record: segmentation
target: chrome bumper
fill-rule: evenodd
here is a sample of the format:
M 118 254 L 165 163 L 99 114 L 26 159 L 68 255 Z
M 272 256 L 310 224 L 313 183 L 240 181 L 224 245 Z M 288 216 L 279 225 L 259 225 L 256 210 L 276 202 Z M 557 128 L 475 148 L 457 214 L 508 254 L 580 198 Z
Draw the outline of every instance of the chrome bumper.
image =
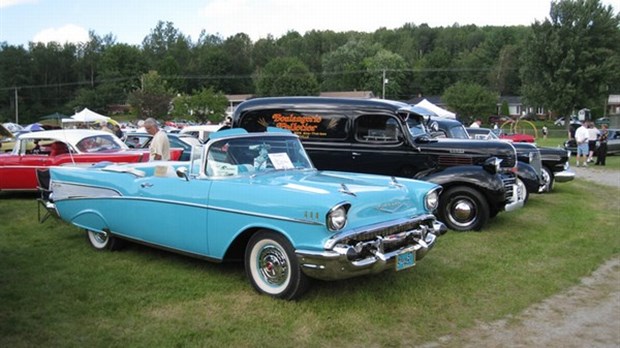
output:
M 576 173 L 570 170 L 565 170 L 563 171 L 554 173 L 554 177 L 556 182 L 566 182 L 571 181 L 575 178 L 576 174 Z
M 524 205 L 524 199 L 525 195 L 523 193 L 522 195 L 522 190 L 526 188 L 525 187 L 521 187 L 517 184 L 513 185 L 512 196 L 508 203 L 505 205 L 504 209 L 507 213 L 508 212 L 514 211 L 523 207 Z
M 443 223 L 434 220 L 430 226 L 422 224 L 415 229 L 382 237 L 378 236 L 371 240 L 361 241 L 353 245 L 342 243 L 336 243 L 332 249 L 322 251 L 300 250 L 296 251 L 297 258 L 303 272 L 310 277 L 323 280 L 332 280 L 345 279 L 363 275 L 379 273 L 389 269 L 396 269 L 396 259 L 398 254 L 414 251 L 416 261 L 421 260 L 436 243 L 437 237 L 445 233 L 447 229 Z M 384 251 L 389 244 L 402 242 L 409 240 L 408 244 L 394 250 Z

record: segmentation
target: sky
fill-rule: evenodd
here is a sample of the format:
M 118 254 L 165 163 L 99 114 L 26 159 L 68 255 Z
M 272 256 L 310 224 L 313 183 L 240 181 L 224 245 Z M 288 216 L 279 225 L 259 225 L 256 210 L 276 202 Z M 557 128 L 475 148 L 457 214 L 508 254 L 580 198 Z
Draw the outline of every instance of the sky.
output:
M 88 42 L 88 31 L 94 31 L 100 38 L 111 33 L 118 43 L 140 45 L 156 26 L 159 21 L 170 22 L 183 34 L 190 37 L 195 42 L 202 31 L 226 38 L 241 32 L 248 34 L 253 41 L 272 35 L 275 39 L 293 30 L 302 34 L 311 30 L 320 30 L 372 32 L 380 28 L 395 29 L 409 22 L 418 25 L 425 23 L 432 27 L 474 24 L 478 26 L 494 25 L 499 26 L 528 25 L 548 18 L 551 0 L 333 0 L 114 0 L 0 0 L 0 43 L 5 42 L 10 45 L 27 47 L 29 42 Z M 614 6 L 616 13 L 620 7 L 618 0 L 603 0 L 602 4 Z

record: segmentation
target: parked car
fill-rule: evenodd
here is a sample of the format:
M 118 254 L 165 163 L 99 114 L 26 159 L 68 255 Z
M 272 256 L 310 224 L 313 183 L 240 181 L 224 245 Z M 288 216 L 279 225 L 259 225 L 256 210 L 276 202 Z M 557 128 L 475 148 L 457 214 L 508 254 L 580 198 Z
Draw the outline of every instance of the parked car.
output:
M 299 135 L 314 164 L 320 169 L 389 175 L 423 180 L 442 185 L 445 190 L 439 203 L 438 218 L 454 231 L 481 230 L 490 219 L 502 211 L 510 211 L 523 207 L 526 191 L 518 184 L 516 176 L 510 171 L 499 173 L 501 167 L 511 168 L 516 165 L 516 150 L 509 144 L 500 142 L 496 144 L 448 139 L 432 139 L 425 125 L 425 109 L 399 102 L 386 100 L 309 97 L 281 97 L 277 98 L 257 98 L 246 101 L 237 106 L 233 115 L 233 128 L 242 128 L 252 132 L 262 132 L 269 126 L 287 129 Z
M 2 125 L 0 123 L 0 153 L 5 152 L 10 152 L 12 151 L 15 144 L 15 137 L 12 132 L 11 132 L 6 128 Z
M 38 184 L 36 176 L 36 169 L 42 169 L 54 166 L 87 166 L 103 161 L 122 163 L 128 163 L 144 161 L 148 161 L 148 151 L 142 150 L 132 151 L 116 136 L 107 132 L 95 130 L 67 129 L 26 133 L 19 136 L 12 152 L 0 154 L 0 191 L 36 191 Z M 174 159 L 178 159 L 181 153 L 181 149 L 173 150 L 170 151 Z
M 609 135 L 608 133 L 607 152 L 608 155 L 612 155 L 620 153 L 620 129 L 608 129 Z M 564 148 L 572 153 L 576 153 L 577 148 L 576 143 L 573 136 L 573 138 L 568 140 L 564 142 Z M 599 144 L 597 141 L 597 152 Z
M 502 170 L 512 172 L 514 171 L 526 190 L 526 201 L 530 193 L 535 193 L 539 192 L 543 186 L 543 182 L 541 170 L 540 155 L 539 151 L 534 145 L 527 143 L 518 143 L 519 145 L 514 144 L 510 141 L 499 139 L 495 134 L 489 135 L 489 128 L 466 128 L 459 120 L 431 116 L 427 121 L 434 137 L 439 137 L 457 139 L 468 139 L 501 142 L 506 142 L 514 146 L 518 159 L 516 169 L 512 167 L 503 167 Z M 476 130 L 480 129 L 479 134 L 468 133 L 469 129 Z M 526 156 L 523 159 L 524 151 Z
M 179 134 L 185 134 L 193 136 L 199 139 L 201 141 L 205 143 L 211 133 L 216 132 L 222 128 L 222 125 L 194 125 L 192 126 L 187 126 L 180 130 Z
M 564 126 L 565 124 L 565 119 L 564 117 L 560 117 L 555 120 L 554 125 L 559 126 Z M 573 124 L 578 124 L 580 125 L 581 123 L 577 117 L 575 116 L 571 116 L 570 119 L 570 123 Z
M 601 117 L 597 119 L 596 118 L 595 124 L 600 127 L 601 126 L 604 124 L 607 124 L 605 125 L 609 126 L 611 121 L 608 117 Z
M 423 258 L 447 229 L 432 214 L 438 204 L 441 187 L 431 183 L 407 179 L 373 175 L 318 171 L 312 165 L 297 136 L 282 130 L 249 134 L 245 130 L 236 129 L 213 133 L 202 151 L 193 153 L 192 162 L 158 162 L 78 168 L 51 168 L 52 210 L 64 220 L 86 230 L 89 243 L 97 250 L 118 248 L 121 240 L 126 239 L 218 262 L 242 258 L 249 281 L 258 292 L 282 299 L 298 298 L 307 287 L 309 279 L 335 280 L 371 274 L 390 269 L 398 271 L 411 267 Z
M 171 148 L 178 148 L 182 149 L 182 153 L 179 159 L 181 161 L 189 161 L 192 150 L 192 147 L 201 144 L 200 140 L 197 138 L 187 134 L 180 134 L 170 133 L 167 134 Z M 150 145 L 153 136 L 148 133 L 127 133 L 125 139 L 127 146 L 131 148 L 144 148 L 148 149 Z
M 553 190 L 555 182 L 566 182 L 574 180 L 575 174 L 570 168 L 569 160 L 570 156 L 570 152 L 560 148 L 544 147 L 540 147 L 527 143 L 513 143 L 517 151 L 517 155 L 520 161 L 531 164 L 538 162 L 537 157 L 540 157 L 540 172 L 543 180 L 543 185 L 539 192 L 549 192 Z M 477 139 L 498 139 L 495 132 L 490 129 L 482 128 L 465 128 L 471 137 Z M 533 154 L 532 147 L 536 148 L 540 154 Z M 539 165 L 535 163 L 534 167 L 538 167 Z
M 503 140 L 509 140 L 513 142 L 514 143 L 532 143 L 536 142 L 536 138 L 532 135 L 527 134 L 523 133 L 515 133 L 509 134 L 505 133 L 498 129 L 495 130 L 495 131 L 498 138 L 502 139 Z

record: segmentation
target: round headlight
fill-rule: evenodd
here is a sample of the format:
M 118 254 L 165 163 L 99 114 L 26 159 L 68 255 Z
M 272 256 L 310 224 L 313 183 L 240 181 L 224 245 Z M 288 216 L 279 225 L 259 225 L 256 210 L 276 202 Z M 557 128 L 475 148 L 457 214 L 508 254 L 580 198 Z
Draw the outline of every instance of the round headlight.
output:
M 347 221 L 347 217 L 348 205 L 340 205 L 333 208 L 328 212 L 326 220 L 328 228 L 333 231 L 338 231 L 345 227 Z
M 439 189 L 434 189 L 426 194 L 424 202 L 425 206 L 425 208 L 429 211 L 433 211 L 438 207 L 439 201 L 439 194 L 441 190 Z

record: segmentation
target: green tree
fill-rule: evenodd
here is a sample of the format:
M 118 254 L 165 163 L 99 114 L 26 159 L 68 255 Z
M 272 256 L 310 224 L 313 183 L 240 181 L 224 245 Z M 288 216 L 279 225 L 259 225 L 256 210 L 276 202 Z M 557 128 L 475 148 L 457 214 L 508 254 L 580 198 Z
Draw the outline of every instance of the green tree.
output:
M 378 44 L 372 44 L 364 40 L 352 40 L 335 50 L 323 56 L 322 63 L 324 77 L 321 88 L 324 91 L 343 91 L 360 90 L 364 88 L 364 84 L 367 79 L 364 75 L 366 71 L 364 64 L 364 60 L 377 54 L 381 48 Z M 380 82 L 380 75 L 378 77 Z
M 406 69 L 406 64 L 403 58 L 396 54 L 387 50 L 381 49 L 374 56 L 367 58 L 363 61 L 363 66 L 365 71 L 363 85 L 363 89 L 372 91 L 377 96 L 383 96 L 383 88 L 385 88 L 385 97 L 389 99 L 402 99 L 402 86 L 405 81 L 405 76 L 404 69 Z M 385 71 L 386 84 L 383 83 L 383 72 Z
M 171 113 L 174 117 L 189 119 L 194 119 L 202 123 L 209 121 L 215 123 L 219 123 L 224 119 L 226 109 L 228 104 L 228 100 L 222 92 L 215 93 L 212 88 L 206 88 L 192 95 L 184 95 L 178 96 L 173 99 L 173 109 Z
M 442 98 L 453 111 L 457 112 L 460 117 L 465 120 L 484 116 L 485 118 L 490 114 L 496 113 L 496 105 L 498 97 L 495 93 L 484 87 L 477 84 L 469 83 L 459 82 L 447 88 Z
M 541 23 L 537 21 L 532 26 L 532 32 L 525 42 L 522 58 L 521 78 L 523 82 L 522 93 L 528 104 L 545 106 L 549 110 L 559 115 L 568 115 L 575 110 L 600 104 L 609 92 L 607 86 L 617 86 L 620 79 L 620 14 L 614 14 L 611 6 L 604 7 L 599 0 L 561 0 L 551 3 L 550 17 Z
M 256 92 L 260 96 L 310 96 L 319 94 L 319 86 L 315 77 L 299 59 L 295 58 L 286 57 L 284 58 L 277 58 L 268 63 L 261 71 L 257 73 L 255 78 Z
M 158 119 L 164 118 L 167 116 L 171 101 L 175 94 L 173 90 L 168 87 L 166 81 L 160 77 L 156 71 L 151 71 L 141 77 L 142 83 L 142 87 L 130 93 L 128 99 L 129 104 L 137 111 L 138 115 L 142 118 L 152 117 Z

